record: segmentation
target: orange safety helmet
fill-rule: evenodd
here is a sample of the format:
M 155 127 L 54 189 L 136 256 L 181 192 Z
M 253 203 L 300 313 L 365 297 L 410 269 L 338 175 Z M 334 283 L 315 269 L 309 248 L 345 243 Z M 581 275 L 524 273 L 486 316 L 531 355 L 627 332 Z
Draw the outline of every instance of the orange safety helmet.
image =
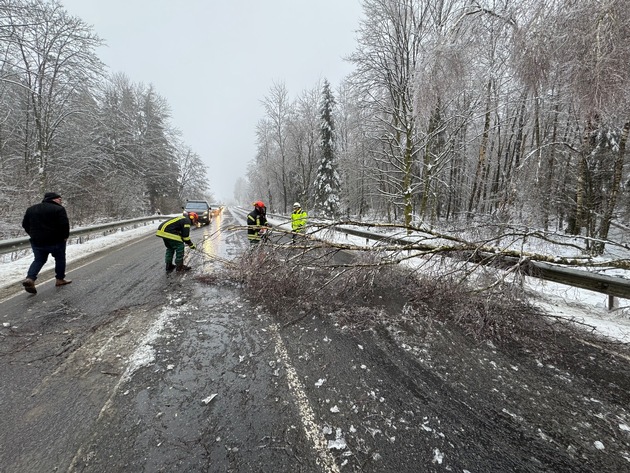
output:
M 261 201 L 257 201 L 252 205 L 257 208 L 265 208 L 265 204 Z
M 188 215 L 189 218 L 193 224 L 195 224 L 197 223 L 199 218 L 197 213 L 195 212 L 189 212 Z

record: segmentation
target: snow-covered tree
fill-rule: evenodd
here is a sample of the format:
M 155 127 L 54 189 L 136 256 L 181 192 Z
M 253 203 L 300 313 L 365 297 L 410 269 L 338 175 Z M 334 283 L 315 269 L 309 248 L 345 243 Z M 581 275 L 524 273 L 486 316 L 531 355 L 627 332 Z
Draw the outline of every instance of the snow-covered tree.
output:
M 333 115 L 335 104 L 335 100 L 328 81 L 324 80 L 322 92 L 322 101 L 320 111 L 321 116 L 320 129 L 320 146 L 321 158 L 320 163 L 315 180 L 315 209 L 322 214 L 322 216 L 333 218 L 340 214 L 340 200 L 339 196 L 340 188 L 340 181 L 337 167 L 335 149 L 335 129 Z
M 177 159 L 177 167 L 179 171 L 178 181 L 179 191 L 177 197 L 179 203 L 183 203 L 187 199 L 203 199 L 208 191 L 208 183 L 207 169 L 200 156 L 187 146 L 181 143 L 175 148 L 175 155 Z
M 3 93 L 5 88 L 20 87 L 22 94 L 21 101 L 10 105 L 11 114 L 3 113 L 4 117 L 15 113 L 23 121 L 16 134 L 21 134 L 22 151 L 24 166 L 37 183 L 37 195 L 52 187 L 63 188 L 67 165 L 59 161 L 64 157 L 54 153 L 54 145 L 60 138 L 63 124 L 75 116 L 88 113 L 85 100 L 81 100 L 87 88 L 102 76 L 103 65 L 94 52 L 103 42 L 84 21 L 67 13 L 58 1 L 27 0 L 23 2 L 8 2 L 2 6 L 0 17 L 0 29 L 3 33 L 2 69 L 19 75 L 2 84 Z

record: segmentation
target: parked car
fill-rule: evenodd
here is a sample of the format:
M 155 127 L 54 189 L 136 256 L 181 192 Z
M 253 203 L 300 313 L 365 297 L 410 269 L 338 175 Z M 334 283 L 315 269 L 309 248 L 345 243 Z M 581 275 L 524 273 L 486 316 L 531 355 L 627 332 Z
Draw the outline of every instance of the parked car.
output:
M 187 200 L 184 211 L 189 212 L 196 212 L 199 217 L 199 223 L 203 225 L 207 225 L 211 222 L 212 218 L 212 210 L 209 204 L 204 200 Z

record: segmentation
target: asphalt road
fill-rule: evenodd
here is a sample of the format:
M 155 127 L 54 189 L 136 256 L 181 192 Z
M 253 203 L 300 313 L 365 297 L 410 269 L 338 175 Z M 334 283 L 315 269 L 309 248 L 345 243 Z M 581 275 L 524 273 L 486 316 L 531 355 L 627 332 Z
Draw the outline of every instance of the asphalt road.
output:
M 282 325 L 257 301 L 247 301 L 238 285 L 220 281 L 221 261 L 239 256 L 248 246 L 243 231 L 229 230 L 243 221 L 228 210 L 209 227 L 194 230 L 193 239 L 204 252 L 190 255 L 191 273 L 164 273 L 162 240 L 149 236 L 69 267 L 73 284 L 56 289 L 50 281 L 39 284 L 36 297 L 20 291 L 0 305 L 0 340 L 0 473 L 73 472 L 608 472 L 630 471 L 630 372 L 628 359 L 575 340 L 562 340 L 544 357 L 500 350 L 490 343 L 474 343 L 452 327 L 415 318 L 413 324 L 356 329 L 335 317 L 302 316 L 296 324 Z

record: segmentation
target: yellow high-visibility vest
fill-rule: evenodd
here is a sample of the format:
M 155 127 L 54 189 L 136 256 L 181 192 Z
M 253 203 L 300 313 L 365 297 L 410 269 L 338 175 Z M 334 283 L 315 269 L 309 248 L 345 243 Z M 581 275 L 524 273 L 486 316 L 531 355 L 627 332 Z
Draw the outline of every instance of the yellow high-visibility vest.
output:
M 291 216 L 292 224 L 292 230 L 295 232 L 302 232 L 307 224 L 307 216 L 308 218 L 307 212 L 299 208 L 292 212 Z

